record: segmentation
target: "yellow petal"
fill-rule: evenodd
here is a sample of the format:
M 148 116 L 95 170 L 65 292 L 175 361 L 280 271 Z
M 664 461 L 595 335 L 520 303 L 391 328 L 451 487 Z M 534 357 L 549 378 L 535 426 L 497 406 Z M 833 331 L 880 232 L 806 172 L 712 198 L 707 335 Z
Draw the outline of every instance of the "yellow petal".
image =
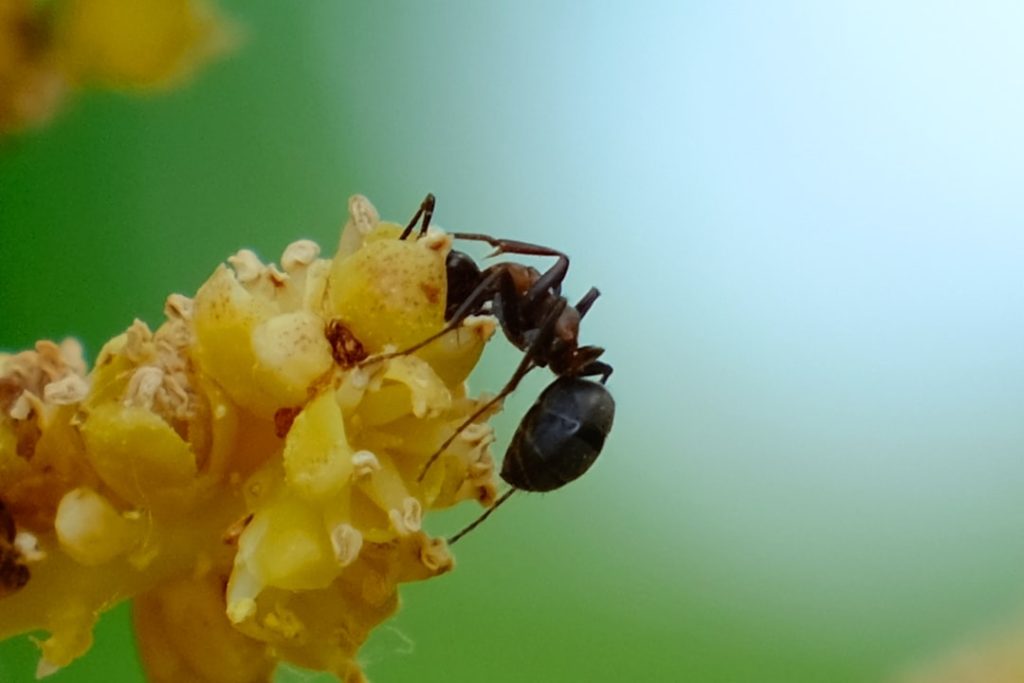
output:
M 240 537 L 236 566 L 241 564 L 264 585 L 293 590 L 307 590 L 326 587 L 342 569 L 336 560 L 330 539 L 324 528 L 322 518 L 316 509 L 292 496 L 282 495 L 268 507 L 256 513 L 252 521 Z
M 194 481 L 197 471 L 195 457 L 188 445 L 168 424 L 155 414 L 143 408 L 106 404 L 93 409 L 82 427 L 88 460 L 105 484 L 127 501 L 145 507 L 167 501 L 168 497 L 181 492 Z
M 353 451 L 346 438 L 345 427 L 340 409 L 335 401 L 333 392 L 328 391 L 322 394 L 307 405 L 295 420 L 287 437 L 283 455 L 285 474 L 288 484 L 296 493 L 310 500 L 320 501 L 337 494 L 348 484 L 353 471 L 352 457 Z
M 389 238 L 395 233 L 384 225 L 370 235 L 360 250 L 348 257 L 335 260 L 329 282 L 331 314 L 341 319 L 370 352 L 380 351 L 386 344 L 402 348 L 413 345 L 443 328 L 446 296 L 445 261 L 450 241 L 409 240 L 405 241 Z M 372 239 L 377 235 L 389 235 L 387 239 Z

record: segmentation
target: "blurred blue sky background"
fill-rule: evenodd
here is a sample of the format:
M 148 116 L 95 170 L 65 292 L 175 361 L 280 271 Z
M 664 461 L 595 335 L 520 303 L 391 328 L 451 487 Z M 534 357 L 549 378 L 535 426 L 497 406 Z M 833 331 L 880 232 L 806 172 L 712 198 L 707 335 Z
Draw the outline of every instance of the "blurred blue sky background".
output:
M 571 253 L 570 296 L 596 284 L 604 294 L 584 323 L 583 340 L 606 346 L 618 408 L 616 427 L 597 468 L 561 493 L 516 499 L 459 547 L 459 572 L 411 589 L 397 625 L 416 649 L 371 642 L 369 674 L 377 680 L 678 680 L 765 683 L 876 681 L 976 630 L 1019 615 L 1024 589 L 1024 305 L 1021 171 L 1024 157 L 1024 5 L 1010 1 L 926 2 L 346 3 L 321 0 L 292 5 L 257 0 L 227 4 L 249 33 L 241 52 L 201 74 L 192 88 L 147 101 L 98 94 L 86 97 L 48 129 L 7 146 L 0 155 L 0 215 L 4 261 L 0 346 L 23 347 L 39 336 L 82 335 L 91 349 L 139 315 L 155 322 L 167 291 L 192 291 L 223 257 L 245 244 L 270 257 L 299 235 L 333 245 L 349 193 L 364 192 L 391 219 L 407 218 L 427 191 L 437 194 L 440 225 L 558 246 Z M 511 401 L 499 427 L 506 439 L 547 378 L 537 377 Z M 514 354 L 495 348 L 475 387 L 496 389 L 511 370 Z M 457 527 L 474 512 L 447 516 L 439 532 Z

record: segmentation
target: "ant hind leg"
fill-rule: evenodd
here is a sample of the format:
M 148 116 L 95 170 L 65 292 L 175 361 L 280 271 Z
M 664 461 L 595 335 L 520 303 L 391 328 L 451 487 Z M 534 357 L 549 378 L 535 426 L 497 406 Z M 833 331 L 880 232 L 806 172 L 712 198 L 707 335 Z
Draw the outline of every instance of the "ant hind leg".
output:
M 513 487 L 496 500 L 492 506 L 486 510 L 474 521 L 447 540 L 448 545 L 452 545 L 468 533 L 478 526 L 485 520 L 518 489 Z
M 586 364 L 576 376 L 581 377 L 588 377 L 601 376 L 600 383 L 605 384 L 613 372 L 613 367 L 605 362 L 595 360 Z

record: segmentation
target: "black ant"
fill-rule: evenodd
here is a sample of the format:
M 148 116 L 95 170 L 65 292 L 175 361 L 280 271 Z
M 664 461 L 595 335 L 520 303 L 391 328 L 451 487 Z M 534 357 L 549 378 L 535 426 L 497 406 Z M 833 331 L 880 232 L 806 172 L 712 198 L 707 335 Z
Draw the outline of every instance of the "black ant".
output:
M 500 477 L 511 486 L 481 517 L 447 541 L 452 544 L 473 529 L 519 489 L 530 491 L 550 491 L 561 487 L 584 474 L 596 460 L 612 427 L 615 403 L 605 385 L 613 367 L 599 360 L 603 348 L 578 345 L 579 323 L 601 293 L 593 287 L 573 306 L 560 292 L 570 263 L 566 254 L 547 247 L 472 233 L 451 233 L 457 239 L 484 241 L 496 249 L 491 255 L 510 254 L 556 257 L 556 263 L 543 273 L 531 267 L 512 262 L 500 262 L 481 271 L 473 259 L 462 251 L 450 250 L 446 263 L 448 286 L 444 329 L 411 347 L 386 357 L 411 353 L 459 327 L 467 316 L 487 311 L 496 316 L 508 340 L 525 354 L 509 381 L 496 396 L 468 417 L 428 459 L 418 477 L 421 482 L 431 466 L 467 426 L 513 391 L 534 367 L 548 367 L 557 377 L 541 394 L 522 420 L 506 452 Z M 417 239 L 426 233 L 434 211 L 435 197 L 428 194 L 399 239 L 407 239 L 422 219 Z M 600 376 L 600 383 L 584 378 Z

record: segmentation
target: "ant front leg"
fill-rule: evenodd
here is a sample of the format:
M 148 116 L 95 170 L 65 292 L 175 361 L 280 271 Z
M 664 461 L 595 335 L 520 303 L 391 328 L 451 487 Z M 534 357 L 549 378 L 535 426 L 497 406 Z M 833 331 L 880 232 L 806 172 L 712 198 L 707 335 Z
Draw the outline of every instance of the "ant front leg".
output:
M 418 235 L 417 240 L 426 233 L 432 218 L 436 202 L 436 198 L 432 193 L 428 193 L 422 202 L 419 208 L 401 234 L 398 240 L 404 240 L 410 235 L 420 218 L 424 218 Z
M 557 295 L 569 268 L 569 257 L 564 253 L 545 246 L 511 240 L 501 239 L 482 234 L 472 233 L 452 233 L 453 238 L 486 242 L 496 249 L 490 256 L 496 256 L 502 254 L 512 254 L 555 257 L 557 261 L 551 268 L 543 273 L 530 287 L 523 299 L 523 308 L 530 308 L 545 292 L 552 291 Z

